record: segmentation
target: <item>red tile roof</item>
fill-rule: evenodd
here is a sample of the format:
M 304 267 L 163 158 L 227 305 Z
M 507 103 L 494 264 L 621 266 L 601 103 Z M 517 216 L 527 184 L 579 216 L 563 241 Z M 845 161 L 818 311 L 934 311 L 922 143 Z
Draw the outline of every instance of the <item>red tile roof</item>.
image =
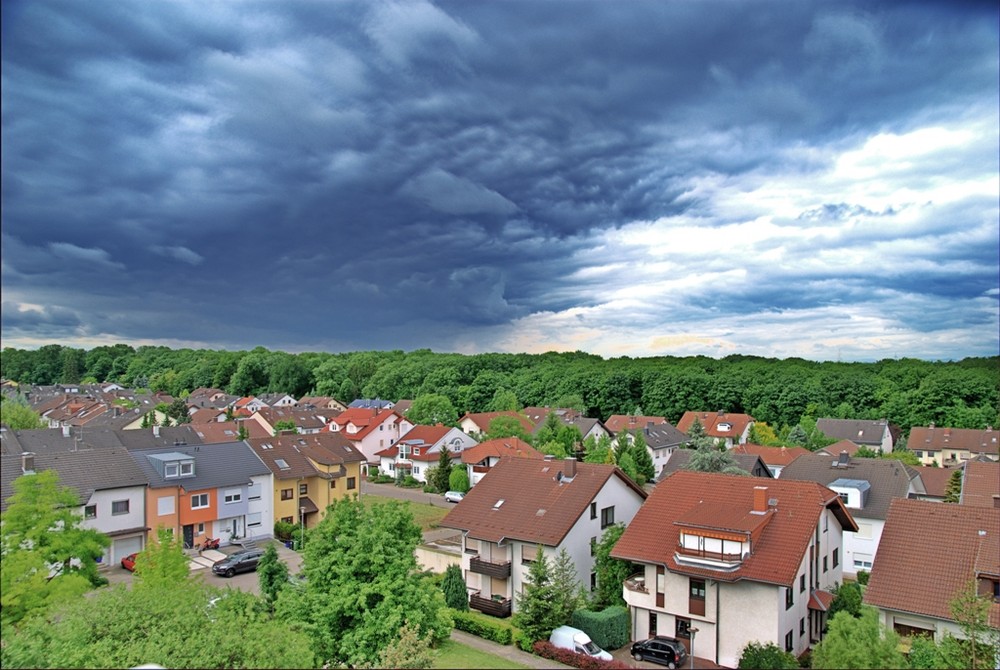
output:
M 330 425 L 337 425 L 342 433 L 351 440 L 361 440 L 379 426 L 387 421 L 394 422 L 402 421 L 403 417 L 392 409 L 362 408 L 349 408 L 331 420 Z M 358 430 L 354 433 L 348 432 L 345 428 L 352 423 Z
M 495 465 L 450 513 L 441 521 L 440 526 L 466 531 L 470 537 L 491 542 L 512 539 L 554 547 L 559 545 L 579 518 L 588 511 L 590 504 L 610 479 L 616 476 L 642 499 L 647 494 L 614 465 L 576 463 L 576 475 L 571 479 L 558 480 L 557 473 L 567 470 L 567 464 L 559 460 L 539 460 L 520 458 L 505 458 Z
M 620 415 L 612 415 L 603 423 L 610 433 L 616 434 L 622 430 L 637 430 L 645 428 L 650 423 L 657 425 L 666 423 L 666 418 L 658 416 Z
M 769 466 L 777 466 L 782 467 L 787 465 L 798 457 L 812 453 L 809 450 L 802 447 L 775 447 L 759 445 L 748 443 L 736 446 L 730 451 L 735 454 L 742 454 L 755 455 L 759 456 L 764 463 Z
M 892 503 L 864 596 L 864 603 L 887 609 L 952 620 L 949 604 L 969 580 L 980 574 L 1000 577 L 1000 509 L 985 508 L 897 498 Z M 1000 604 L 994 601 L 990 606 L 990 626 L 1000 627 Z
M 798 570 L 823 511 L 828 508 L 836 514 L 844 528 L 856 531 L 857 526 L 835 492 L 815 482 L 773 480 L 680 470 L 659 483 L 630 524 L 612 552 L 613 557 L 644 563 L 664 564 L 669 571 L 727 581 L 747 580 L 789 586 L 794 585 Z M 747 525 L 750 516 L 757 517 L 755 523 L 764 523 L 751 555 L 733 572 L 725 572 L 679 564 L 675 559 L 675 551 L 679 545 L 681 525 L 695 517 L 702 526 L 712 526 L 721 532 L 739 525 L 751 530 Z M 777 499 L 777 504 L 764 515 L 751 515 L 756 487 L 766 487 L 766 499 Z
M 823 612 L 827 612 L 834 599 L 834 595 L 828 591 L 816 589 L 810 595 L 808 606 L 809 609 L 816 610 Z
M 255 421 L 244 420 L 239 422 L 233 421 L 208 423 L 191 425 L 192 428 L 204 444 L 232 442 L 238 440 L 239 425 L 243 425 L 247 429 L 248 438 L 269 437 L 271 433 Z
M 475 465 L 488 458 L 515 457 L 539 460 L 544 458 L 543 454 L 521 439 L 516 437 L 500 438 L 485 441 L 462 452 L 462 463 Z
M 942 498 L 945 496 L 948 483 L 952 474 L 957 470 L 950 468 L 927 466 L 910 466 L 919 473 L 927 495 L 933 497 Z
M 696 418 L 702 424 L 708 436 L 716 438 L 731 438 L 738 439 L 746 429 L 748 424 L 755 421 L 751 415 L 720 412 L 697 412 L 686 411 L 676 426 L 681 432 L 688 433 Z M 726 423 L 731 425 L 730 430 L 722 430 L 718 425 Z
M 432 426 L 426 425 L 416 425 L 391 446 L 385 449 L 376 452 L 375 456 L 394 457 L 398 455 L 398 446 L 402 443 L 408 443 L 411 448 L 411 454 L 407 460 L 429 461 L 437 461 L 440 457 L 439 450 L 431 451 L 432 447 L 445 438 L 452 428 L 441 424 Z M 412 454 L 413 447 L 421 449 L 420 454 Z
M 853 457 L 861 447 L 858 444 L 846 439 L 834 443 L 816 452 L 823 451 L 834 457 L 838 457 L 841 452 L 846 452 Z
M 1000 495 L 1000 463 L 991 463 L 980 461 L 967 461 L 964 466 L 964 474 L 960 501 L 962 505 L 966 505 L 982 507 L 995 507 L 994 496 Z

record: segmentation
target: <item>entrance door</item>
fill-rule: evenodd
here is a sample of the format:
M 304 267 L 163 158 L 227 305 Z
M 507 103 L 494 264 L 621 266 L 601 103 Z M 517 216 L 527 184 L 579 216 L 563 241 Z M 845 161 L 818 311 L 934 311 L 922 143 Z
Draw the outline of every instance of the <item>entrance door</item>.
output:
M 691 620 L 688 618 L 676 617 L 675 636 L 684 646 L 687 653 L 690 654 L 690 636 Z
M 184 525 L 182 529 L 183 537 L 184 548 L 189 549 L 193 548 L 194 529 L 194 525 Z
M 648 637 L 653 637 L 657 635 L 657 612 L 653 611 L 649 611 L 649 632 Z

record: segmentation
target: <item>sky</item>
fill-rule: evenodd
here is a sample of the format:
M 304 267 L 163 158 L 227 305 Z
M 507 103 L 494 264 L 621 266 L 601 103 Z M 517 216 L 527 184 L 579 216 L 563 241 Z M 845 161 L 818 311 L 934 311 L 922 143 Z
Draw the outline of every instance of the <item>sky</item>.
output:
M 584 351 L 608 358 L 739 354 L 817 360 L 866 361 L 906 357 L 941 360 L 1000 355 L 1000 10 L 996 2 L 917 2 L 484 0 L 479 2 L 4 0 L 2 7 L 2 322 L 3 347 L 33 348 L 50 343 L 86 348 L 118 342 L 200 348 L 335 352 L 423 348 L 458 353 Z

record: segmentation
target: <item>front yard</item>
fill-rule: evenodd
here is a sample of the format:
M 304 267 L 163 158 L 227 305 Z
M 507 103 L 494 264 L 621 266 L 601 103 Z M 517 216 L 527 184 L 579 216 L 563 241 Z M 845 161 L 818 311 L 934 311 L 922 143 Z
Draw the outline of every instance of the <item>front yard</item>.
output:
M 435 652 L 435 658 L 432 667 L 436 669 L 459 669 L 466 668 L 475 670 L 482 669 L 520 669 L 530 667 L 473 648 L 453 640 L 445 640 Z
M 449 511 L 448 509 L 423 503 L 415 503 L 411 501 L 397 501 L 404 505 L 409 510 L 418 526 L 420 526 L 422 532 L 437 528 L 439 523 Z M 369 493 L 364 496 L 363 501 L 366 503 L 377 504 L 386 504 L 394 499 Z

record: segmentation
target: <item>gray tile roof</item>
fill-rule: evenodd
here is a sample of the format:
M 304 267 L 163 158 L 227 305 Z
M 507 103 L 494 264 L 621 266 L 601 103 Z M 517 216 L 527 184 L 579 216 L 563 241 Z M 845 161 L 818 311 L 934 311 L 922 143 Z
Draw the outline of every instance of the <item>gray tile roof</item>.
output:
M 9 437 L 5 434 L 3 441 L 3 452 L 18 453 L 22 451 L 38 453 L 63 453 L 81 450 L 106 449 L 122 449 L 123 445 L 118 432 L 106 427 L 74 426 L 68 428 L 68 436 L 62 428 L 12 431 Z M 13 452 L 15 448 L 19 451 Z
M 644 439 L 649 447 L 653 449 L 660 449 L 673 447 L 677 447 L 688 442 L 690 438 L 668 422 L 647 426 L 642 429 Z
M 869 446 L 878 446 L 882 444 L 883 436 L 887 427 L 887 422 L 883 420 L 874 421 L 868 420 L 822 418 L 818 420 L 816 426 L 824 435 L 838 440 L 846 439 L 860 445 Z
M 855 458 L 849 459 L 847 466 L 832 466 L 838 459 L 823 453 L 815 453 L 797 458 L 782 470 L 781 480 L 790 479 L 816 482 L 826 486 L 838 479 L 844 478 L 867 481 L 871 486 L 867 504 L 860 510 L 851 510 L 853 515 L 860 518 L 883 519 L 887 517 L 891 501 L 895 498 L 907 498 L 912 480 L 916 479 L 915 485 L 922 489 L 922 484 L 916 471 L 895 459 Z
M 214 488 L 247 484 L 252 476 L 265 476 L 270 474 L 270 470 L 245 442 L 231 442 L 218 444 L 177 446 L 163 449 L 152 449 L 130 450 L 130 455 L 146 476 L 151 487 L 182 485 L 189 490 Z M 193 457 L 195 461 L 195 473 L 193 477 L 163 479 L 147 457 L 147 455 L 179 452 Z
M 179 426 L 163 427 L 158 427 L 155 432 L 152 428 L 123 431 L 118 432 L 119 441 L 129 450 L 148 449 L 159 449 L 182 445 L 199 445 L 204 443 L 197 431 L 191 424 L 184 424 Z
M 741 469 L 756 477 L 773 478 L 772 474 L 760 457 L 754 454 L 743 454 L 731 453 Z M 692 449 L 678 449 L 673 452 L 657 477 L 656 481 L 661 481 L 674 472 L 684 469 L 691 457 L 697 451 Z

